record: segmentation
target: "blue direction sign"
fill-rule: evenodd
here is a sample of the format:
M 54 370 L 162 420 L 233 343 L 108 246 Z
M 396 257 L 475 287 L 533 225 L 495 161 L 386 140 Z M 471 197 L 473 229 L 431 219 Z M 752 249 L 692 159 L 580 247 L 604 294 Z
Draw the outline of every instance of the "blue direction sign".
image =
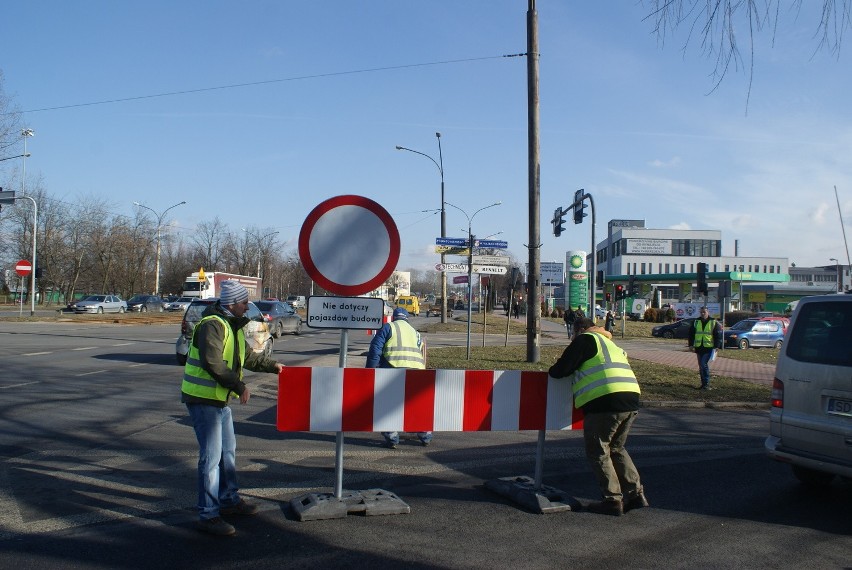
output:
M 485 248 L 507 249 L 508 243 L 506 241 L 498 240 L 478 240 L 477 243 L 478 247 Z
M 435 241 L 436 245 L 457 246 L 468 246 L 468 238 L 457 238 L 443 237 L 439 237 Z

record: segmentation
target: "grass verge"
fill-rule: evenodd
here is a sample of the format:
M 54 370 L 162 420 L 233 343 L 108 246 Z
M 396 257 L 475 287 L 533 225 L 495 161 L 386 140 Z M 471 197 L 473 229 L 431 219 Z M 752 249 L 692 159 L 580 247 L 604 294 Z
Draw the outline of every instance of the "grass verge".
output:
M 631 365 L 639 381 L 642 392 L 642 400 L 658 402 L 665 401 L 727 402 L 768 403 L 770 393 L 770 387 L 758 385 L 736 378 L 713 376 L 712 384 L 714 389 L 710 391 L 697 390 L 698 382 L 697 372 L 691 370 L 632 359 Z M 429 348 L 427 352 L 427 364 L 429 368 L 442 369 L 520 370 L 547 371 L 562 353 L 563 347 L 541 346 L 540 363 L 526 363 L 526 346 L 505 347 L 471 347 L 471 360 L 466 359 L 467 347 L 443 347 Z

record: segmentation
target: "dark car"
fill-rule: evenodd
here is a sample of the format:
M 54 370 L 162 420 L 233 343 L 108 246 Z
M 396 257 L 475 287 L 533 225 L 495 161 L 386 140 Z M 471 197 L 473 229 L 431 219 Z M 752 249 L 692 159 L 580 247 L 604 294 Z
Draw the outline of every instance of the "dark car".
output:
M 652 330 L 652 336 L 670 339 L 674 338 L 679 339 L 684 339 L 688 338 L 690 329 L 692 329 L 695 318 L 687 318 L 671 323 L 654 327 Z
M 779 348 L 783 345 L 784 333 L 782 322 L 757 319 L 747 319 L 738 322 L 724 332 L 725 346 L 737 347 L 741 349 L 746 349 L 750 347 L 768 347 Z
M 162 298 L 154 295 L 135 295 L 127 301 L 127 306 L 129 311 L 143 312 L 147 312 L 151 311 L 156 312 L 163 312 L 165 309 L 165 304 Z
M 268 326 L 271 333 L 275 338 L 279 338 L 283 333 L 288 332 L 298 336 L 301 332 L 302 321 L 301 317 L 290 304 L 278 301 L 263 300 L 253 302 L 263 315 L 264 319 Z

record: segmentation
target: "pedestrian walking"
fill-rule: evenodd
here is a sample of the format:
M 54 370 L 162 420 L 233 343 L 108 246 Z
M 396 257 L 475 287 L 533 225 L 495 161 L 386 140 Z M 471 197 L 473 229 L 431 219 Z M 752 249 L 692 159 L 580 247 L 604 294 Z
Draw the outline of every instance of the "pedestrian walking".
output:
M 625 447 L 630 429 L 638 414 L 640 389 L 625 352 L 611 340 L 612 335 L 585 316 L 575 323 L 576 337 L 548 372 L 552 378 L 571 378 L 574 406 L 584 412 L 584 433 L 585 453 L 601 490 L 602 500 L 587 505 L 586 509 L 595 513 L 619 516 L 628 511 L 649 506 L 638 472 Z
M 700 382 L 699 390 L 711 390 L 710 381 L 710 363 L 713 358 L 716 349 L 721 347 L 722 339 L 722 328 L 719 322 L 709 316 L 709 309 L 705 306 L 700 308 L 700 317 L 696 319 L 688 334 L 688 347 L 697 354 Z

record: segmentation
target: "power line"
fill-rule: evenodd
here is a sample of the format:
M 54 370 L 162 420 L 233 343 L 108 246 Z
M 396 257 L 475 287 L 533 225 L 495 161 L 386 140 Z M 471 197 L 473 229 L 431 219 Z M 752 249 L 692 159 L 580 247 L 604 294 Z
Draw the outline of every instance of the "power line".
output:
M 506 55 L 481 57 L 410 64 L 353 70 L 310 75 L 226 85 L 144 95 L 82 103 L 64 105 L 26 110 L 21 113 L 32 113 L 117 103 L 198 93 L 279 83 L 312 79 L 369 73 L 413 68 L 462 63 L 495 59 L 517 57 L 523 56 L 527 54 L 508 54 Z M 0 116 L 15 114 L 11 112 L 3 112 Z

